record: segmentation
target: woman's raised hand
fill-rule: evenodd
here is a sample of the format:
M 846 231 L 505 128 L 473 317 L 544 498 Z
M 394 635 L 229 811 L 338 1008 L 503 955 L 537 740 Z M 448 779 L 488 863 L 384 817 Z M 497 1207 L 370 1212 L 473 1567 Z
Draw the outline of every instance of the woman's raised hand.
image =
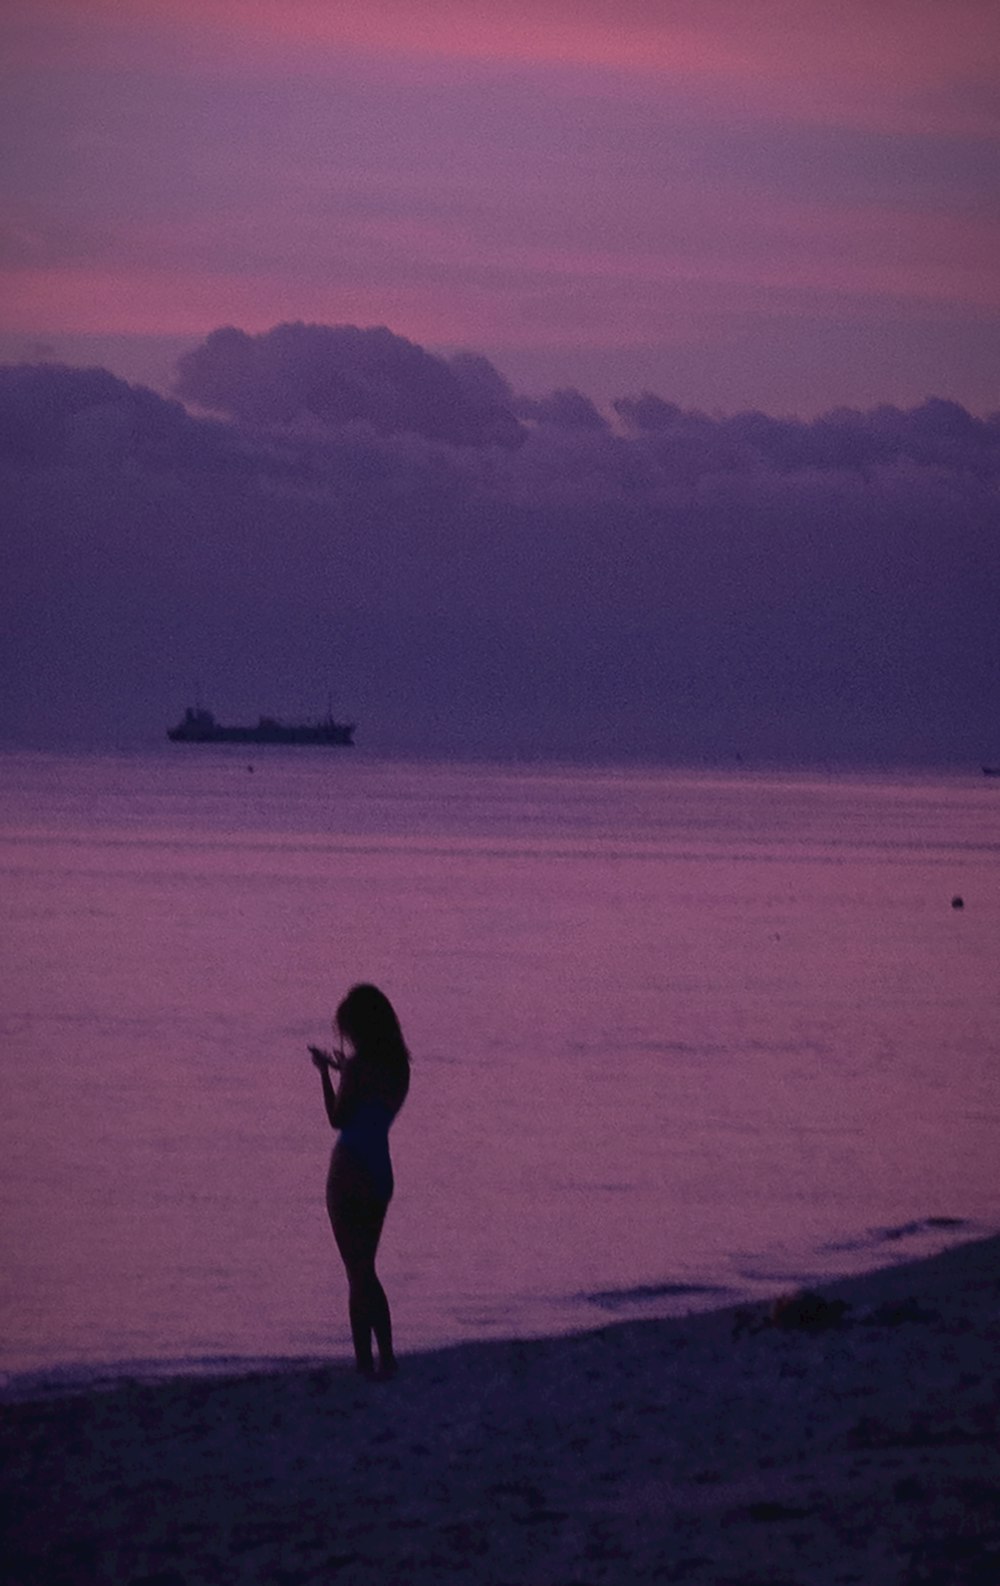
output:
M 340 1071 L 346 1062 L 345 1053 L 338 1049 L 332 1053 L 310 1044 L 308 1048 L 314 1066 L 321 1071 L 325 1068 Z

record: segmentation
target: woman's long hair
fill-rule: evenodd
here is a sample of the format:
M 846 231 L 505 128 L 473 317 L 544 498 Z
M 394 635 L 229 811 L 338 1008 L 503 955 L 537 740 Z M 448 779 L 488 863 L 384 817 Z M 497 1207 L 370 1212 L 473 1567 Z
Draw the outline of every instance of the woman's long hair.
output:
M 361 1063 L 373 1078 L 378 1078 L 404 1097 L 409 1083 L 409 1051 L 403 1038 L 398 1018 L 390 1001 L 381 990 L 372 984 L 362 983 L 352 986 L 337 1008 L 335 1018 L 337 1027 L 342 1036 L 350 1040 Z

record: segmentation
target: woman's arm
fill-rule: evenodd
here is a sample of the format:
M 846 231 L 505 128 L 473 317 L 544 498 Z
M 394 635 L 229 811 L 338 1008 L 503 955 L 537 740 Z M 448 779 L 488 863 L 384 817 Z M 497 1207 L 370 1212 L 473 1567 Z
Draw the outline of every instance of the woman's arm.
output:
M 341 1082 L 338 1090 L 334 1089 L 331 1073 L 334 1068 L 340 1068 L 340 1064 L 328 1054 L 317 1048 L 310 1048 L 312 1060 L 320 1075 L 325 1109 L 332 1129 L 337 1130 L 343 1126 L 348 1106 L 351 1100 L 353 1088 L 349 1066 L 341 1070 Z
M 331 1065 L 325 1063 L 320 1069 L 323 1098 L 328 1119 L 332 1129 L 337 1129 L 341 1126 L 340 1107 L 340 1097 L 333 1087 L 331 1079 Z

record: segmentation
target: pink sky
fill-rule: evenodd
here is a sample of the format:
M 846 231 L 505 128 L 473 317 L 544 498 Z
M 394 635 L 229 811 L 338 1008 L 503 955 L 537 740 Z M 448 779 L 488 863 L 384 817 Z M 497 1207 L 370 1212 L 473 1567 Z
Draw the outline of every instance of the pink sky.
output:
M 431 347 L 481 349 L 526 390 L 577 383 L 599 400 L 648 386 L 679 402 L 814 412 L 836 403 L 915 402 L 932 390 L 982 410 L 1000 406 L 1000 228 L 995 171 L 1000 167 L 1000 11 L 991 0 L 757 0 L 511 0 L 501 8 L 471 0 L 368 0 L 364 6 L 323 0 L 149 0 L 126 7 L 97 0 L 16 0 L 5 9 L 5 148 L 1 356 L 105 361 L 123 373 L 165 382 L 174 351 L 225 322 L 258 331 L 284 319 L 380 324 Z

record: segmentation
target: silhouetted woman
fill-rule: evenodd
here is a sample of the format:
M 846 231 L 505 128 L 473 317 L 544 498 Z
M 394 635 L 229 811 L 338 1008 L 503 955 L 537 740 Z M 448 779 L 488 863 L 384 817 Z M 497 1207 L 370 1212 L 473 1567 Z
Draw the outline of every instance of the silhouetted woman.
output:
M 336 1048 L 333 1054 L 310 1046 L 313 1061 L 321 1076 L 324 1101 L 329 1122 L 339 1136 L 332 1152 L 326 1192 L 328 1214 L 349 1282 L 349 1313 L 357 1369 L 366 1376 L 384 1380 L 396 1370 L 389 1306 L 375 1269 L 376 1252 L 394 1184 L 388 1141 L 389 1128 L 405 1100 L 409 1086 L 409 1056 L 395 1012 L 387 997 L 374 985 L 361 984 L 353 986 L 336 1010 L 334 1026 L 346 1051 Z M 380 1353 L 378 1370 L 373 1363 L 372 1334 Z M 335 1091 L 330 1071 L 339 1070 L 340 1082 Z

